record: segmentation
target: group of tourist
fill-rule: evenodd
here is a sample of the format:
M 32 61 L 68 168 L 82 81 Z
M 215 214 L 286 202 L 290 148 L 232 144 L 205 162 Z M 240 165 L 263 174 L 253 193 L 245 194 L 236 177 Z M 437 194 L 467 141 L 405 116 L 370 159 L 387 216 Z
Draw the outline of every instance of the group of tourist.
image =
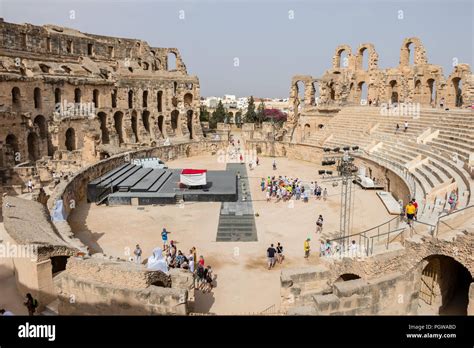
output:
M 268 268 L 269 270 L 275 266 L 276 262 L 280 263 L 280 264 L 284 261 L 283 247 L 279 241 L 275 249 L 274 244 L 271 244 L 269 248 L 267 250 L 267 254 Z
M 322 240 L 320 242 L 320 248 L 319 257 L 328 257 L 337 254 L 341 252 L 348 252 L 344 256 L 354 257 L 359 255 L 360 249 L 359 245 L 357 244 L 355 240 L 352 240 L 350 244 L 346 248 L 342 248 L 337 242 L 332 243 L 328 238 L 326 241 Z M 304 242 L 304 258 L 309 258 L 311 249 L 310 244 L 311 238 L 308 237 Z
M 212 290 L 213 286 L 212 284 L 214 279 L 211 265 L 205 265 L 205 261 L 202 255 L 197 260 L 197 252 L 196 247 L 192 247 L 186 256 L 182 251 L 177 249 L 176 242 L 172 240 L 168 242 L 168 235 L 170 232 L 165 228 L 162 229 L 161 235 L 163 243 L 163 248 L 154 248 L 152 256 L 148 257 L 147 268 L 151 270 L 158 270 L 167 274 L 170 268 L 179 268 L 187 270 L 193 274 L 197 285 L 196 287 L 204 292 L 208 292 Z M 142 248 L 137 244 L 134 253 L 136 262 L 141 263 Z
M 306 203 L 309 201 L 309 197 L 314 195 L 318 201 L 322 197 L 325 201 L 328 196 L 328 192 L 326 188 L 324 189 L 315 182 L 311 182 L 308 190 L 299 178 L 292 179 L 285 176 L 278 176 L 278 178 L 274 176 L 265 178 L 262 178 L 260 184 L 261 191 L 265 193 L 267 202 L 271 202 L 272 198 L 276 198 L 276 202 L 279 202 L 280 200 L 287 201 L 291 199 L 302 200 Z

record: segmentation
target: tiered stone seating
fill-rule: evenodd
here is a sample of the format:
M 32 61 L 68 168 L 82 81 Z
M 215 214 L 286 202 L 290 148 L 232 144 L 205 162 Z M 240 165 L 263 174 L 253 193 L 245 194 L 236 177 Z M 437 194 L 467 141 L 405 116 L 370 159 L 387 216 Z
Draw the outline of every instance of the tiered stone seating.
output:
M 417 184 L 417 197 L 420 202 L 427 198 L 425 210 L 431 214 L 434 208 L 434 202 L 437 198 L 442 204 L 446 204 L 446 190 L 452 182 L 456 183 L 459 193 L 459 208 L 470 204 L 471 190 L 474 185 L 469 173 L 463 168 L 463 164 L 469 160 L 469 155 L 474 152 L 474 112 L 467 110 L 457 110 L 421 109 L 419 117 L 407 116 L 382 116 L 378 107 L 365 107 L 348 107 L 344 108 L 330 120 L 323 131 L 316 132 L 305 139 L 305 143 L 329 147 L 358 145 L 365 150 L 366 156 L 380 162 L 390 162 L 400 168 L 405 168 L 409 162 L 412 167 L 411 171 Z M 423 136 L 433 134 L 424 145 Z M 411 162 L 421 155 L 421 164 Z M 408 132 L 404 131 L 404 120 L 408 121 Z M 382 145 L 372 149 L 372 147 L 381 141 Z M 399 131 L 395 132 L 397 122 L 400 127 Z M 458 162 L 454 161 L 457 154 Z

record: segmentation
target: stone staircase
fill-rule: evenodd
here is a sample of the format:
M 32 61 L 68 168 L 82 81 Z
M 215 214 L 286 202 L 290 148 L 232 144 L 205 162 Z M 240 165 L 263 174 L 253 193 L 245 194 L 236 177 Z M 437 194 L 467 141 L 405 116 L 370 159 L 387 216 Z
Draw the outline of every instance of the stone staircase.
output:
M 227 166 L 227 170 L 233 171 L 237 176 L 237 172 L 240 172 L 241 177 L 237 183 L 238 198 L 237 202 L 223 202 L 221 205 L 216 241 L 218 242 L 233 241 L 239 241 L 246 242 L 258 240 L 255 222 L 255 218 L 249 188 L 249 182 L 247 176 L 247 172 L 245 164 L 233 163 L 229 163 Z
M 459 199 L 458 209 L 467 206 L 471 201 L 471 192 L 474 184 L 470 175 L 462 166 L 467 163 L 474 152 L 474 112 L 467 110 L 452 110 L 448 111 L 428 108 L 421 109 L 419 117 L 407 116 L 381 116 L 380 108 L 364 106 L 345 107 L 327 123 L 322 131 L 314 132 L 304 139 L 303 143 L 331 148 L 358 145 L 366 154 L 367 158 L 377 160 L 381 163 L 390 162 L 402 170 L 411 162 L 413 167 L 410 171 L 416 183 L 417 189 L 416 197 L 419 203 L 425 202 L 423 212 L 427 211 L 428 215 L 432 216 L 435 209 L 438 214 L 446 209 L 448 191 L 452 188 L 457 188 Z M 404 120 L 408 120 L 408 129 L 406 133 L 404 129 Z M 422 163 L 413 163 L 420 155 Z M 398 122 L 400 129 L 396 134 L 395 127 Z M 425 135 L 431 136 L 427 141 L 423 140 Z M 373 146 L 380 143 L 375 150 L 370 151 Z

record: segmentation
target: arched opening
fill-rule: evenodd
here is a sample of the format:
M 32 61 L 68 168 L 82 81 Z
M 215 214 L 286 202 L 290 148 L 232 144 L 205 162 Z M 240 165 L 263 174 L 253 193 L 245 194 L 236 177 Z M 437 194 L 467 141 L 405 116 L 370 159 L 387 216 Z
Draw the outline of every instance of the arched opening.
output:
M 52 269 L 52 273 L 53 277 L 55 276 L 66 269 L 67 261 L 69 257 L 70 256 L 55 256 L 50 258 Z
M 414 101 L 416 102 L 420 102 L 421 100 L 422 91 L 421 88 L 422 85 L 420 80 L 418 80 L 415 82 L 414 93 Z
M 72 151 L 76 150 L 76 141 L 75 130 L 72 128 L 68 128 L 66 132 L 66 137 L 65 144 L 66 148 L 68 151 Z
M 398 103 L 399 99 L 398 92 L 397 81 L 393 80 L 391 82 L 390 80 L 389 87 L 390 94 L 389 96 L 391 104 Z
M 368 61 L 369 59 L 368 54 L 369 56 L 368 51 L 366 47 L 362 47 L 359 52 L 359 68 L 365 71 L 369 70 L 368 69 Z
M 123 113 L 119 111 L 114 114 L 114 126 L 119 139 L 119 145 L 123 143 L 123 134 L 122 127 L 123 117 Z
M 350 273 L 346 273 L 337 278 L 335 282 L 352 281 L 350 280 L 360 279 L 360 276 L 356 274 Z
M 13 134 L 9 134 L 6 138 L 5 142 L 6 146 L 6 162 L 7 164 L 11 164 L 13 166 L 18 162 L 20 162 L 19 150 L 18 141 L 15 135 Z
M 131 124 L 133 133 L 135 138 L 135 142 L 137 142 L 139 141 L 138 130 L 137 119 L 137 115 L 135 111 L 133 111 L 131 117 Z
M 168 71 L 172 71 L 177 69 L 177 57 L 175 53 L 173 52 L 169 52 L 167 56 L 167 63 Z
M 188 110 L 187 113 L 187 127 L 189 131 L 190 137 L 190 139 L 193 139 L 193 128 L 192 126 L 193 112 L 192 110 Z
M 309 124 L 305 124 L 304 126 L 304 130 L 303 135 L 305 139 L 309 137 L 311 132 L 311 129 Z
M 158 112 L 162 112 L 162 97 L 163 93 L 162 91 L 158 91 L 157 96 L 157 106 Z
M 453 93 L 455 100 L 454 98 L 455 103 L 455 107 L 460 107 L 463 105 L 462 92 L 462 82 L 461 78 L 457 77 L 452 79 Z
M 111 94 L 111 102 L 112 108 L 116 108 L 117 106 L 117 91 L 118 90 L 114 89 Z
M 76 88 L 74 92 L 74 99 L 75 103 L 80 103 L 81 101 L 81 94 L 82 94 L 80 89 L 78 88 Z
M 359 99 L 359 104 L 362 105 L 368 105 L 368 91 L 367 84 L 363 81 L 359 83 L 357 89 L 358 89 Z
M 27 140 L 28 152 L 29 160 L 33 162 L 38 160 L 40 157 L 39 139 L 36 133 L 32 132 L 31 131 L 28 135 Z
M 185 107 L 191 107 L 191 106 L 193 99 L 193 95 L 190 93 L 186 93 L 184 96 L 184 103 Z
M 148 107 L 148 91 L 146 90 L 144 91 L 143 92 L 143 102 L 142 106 L 145 108 Z
M 56 105 L 61 103 L 61 89 L 59 88 L 55 88 L 55 93 L 54 91 L 55 97 L 55 103 Z
M 442 255 L 432 255 L 424 260 L 429 262 L 424 268 L 421 275 L 421 286 L 419 294 L 419 314 L 463 315 L 467 315 L 467 309 L 469 301 L 469 288 L 473 280 L 469 270 L 456 260 L 450 257 Z
M 178 127 L 178 125 L 179 111 L 175 110 L 174 109 L 171 113 L 171 125 L 172 129 L 176 134 L 176 131 Z
M 150 133 L 150 124 L 149 120 L 150 116 L 150 112 L 148 111 L 143 111 L 142 116 L 142 122 L 145 129 L 147 133 Z
M 46 139 L 47 137 L 47 128 L 46 119 L 41 115 L 37 115 L 34 120 L 34 124 L 35 128 L 37 128 L 41 139 Z
M 129 90 L 128 95 L 128 108 L 131 109 L 133 108 L 133 90 Z
M 99 121 L 100 121 L 101 137 L 102 144 L 109 144 L 109 134 L 107 126 L 107 116 L 104 112 L 100 112 L 98 115 Z
M 158 124 L 158 128 L 161 134 L 163 135 L 163 128 L 164 116 L 162 115 L 161 114 L 158 118 L 157 122 Z
M 93 92 L 93 103 L 95 108 L 99 108 L 100 100 L 99 102 L 100 96 L 99 91 L 96 89 L 94 89 Z
M 175 96 L 177 93 L 177 83 L 175 80 L 173 83 L 173 95 Z
M 36 109 L 40 109 L 42 107 L 41 92 L 40 87 L 39 89 L 38 87 L 34 89 L 34 106 Z
M 15 111 L 16 110 L 21 108 L 21 95 L 20 90 L 18 87 L 14 87 L 12 90 L 12 107 Z
M 429 93 L 429 104 L 437 105 L 436 104 L 437 97 L 436 94 L 436 84 L 434 79 L 428 79 L 427 81 L 427 85 Z

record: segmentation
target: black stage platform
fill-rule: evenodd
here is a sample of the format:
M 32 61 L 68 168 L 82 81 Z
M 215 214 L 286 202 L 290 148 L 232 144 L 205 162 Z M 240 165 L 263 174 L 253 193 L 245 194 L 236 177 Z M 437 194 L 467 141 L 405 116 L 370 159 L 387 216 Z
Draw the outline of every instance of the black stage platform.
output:
M 186 201 L 199 201 L 208 202 L 212 201 L 225 202 L 234 202 L 238 200 L 236 172 L 231 170 L 219 171 L 207 171 L 207 186 L 199 188 L 188 188 L 179 186 L 181 169 L 159 169 L 143 168 L 138 165 L 124 164 L 91 181 L 88 185 L 88 201 L 99 203 L 106 202 L 111 205 L 129 205 L 174 204 L 182 198 Z

